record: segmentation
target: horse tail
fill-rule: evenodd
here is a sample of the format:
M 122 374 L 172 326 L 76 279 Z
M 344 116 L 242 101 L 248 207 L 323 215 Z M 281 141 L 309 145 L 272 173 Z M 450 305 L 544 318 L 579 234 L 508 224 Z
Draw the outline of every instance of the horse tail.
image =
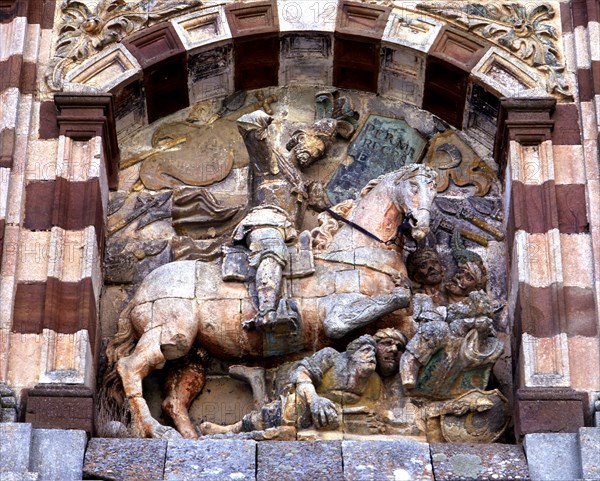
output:
M 121 378 L 117 370 L 117 363 L 121 358 L 129 356 L 135 348 L 137 340 L 130 318 L 131 313 L 136 304 L 132 299 L 119 316 L 117 332 L 109 342 L 106 349 L 106 360 L 104 372 L 98 391 L 97 430 L 103 437 L 118 437 L 126 434 L 120 430 L 124 430 L 129 418 L 128 405 L 124 392 Z

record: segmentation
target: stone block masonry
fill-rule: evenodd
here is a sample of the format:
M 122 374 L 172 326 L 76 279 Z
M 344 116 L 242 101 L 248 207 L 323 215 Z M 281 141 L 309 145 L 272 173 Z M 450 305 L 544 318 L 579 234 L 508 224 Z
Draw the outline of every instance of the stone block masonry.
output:
M 600 428 L 582 428 L 575 434 L 553 433 L 526 435 L 525 450 L 519 445 L 494 444 L 482 445 L 449 443 L 433 444 L 405 440 L 271 441 L 257 442 L 245 439 L 221 438 L 205 438 L 198 441 L 118 438 L 93 438 L 88 441 L 83 431 L 35 429 L 24 423 L 1 423 L 0 428 L 0 480 L 78 481 L 84 478 L 112 481 L 209 480 L 343 480 L 347 481 L 390 480 L 472 481 L 527 480 L 533 481 L 579 479 L 586 481 L 598 480 L 598 456 Z

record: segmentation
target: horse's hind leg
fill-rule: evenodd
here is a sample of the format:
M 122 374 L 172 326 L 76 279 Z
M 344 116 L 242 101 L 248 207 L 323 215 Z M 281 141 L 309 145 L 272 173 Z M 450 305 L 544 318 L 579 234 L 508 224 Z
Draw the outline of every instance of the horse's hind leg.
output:
M 198 436 L 189 416 L 189 408 L 193 400 L 203 388 L 206 378 L 205 371 L 202 361 L 192 358 L 182 365 L 178 364 L 169 370 L 165 382 L 165 398 L 162 404 L 163 411 L 167 413 L 172 419 L 178 431 L 182 434 L 184 438 L 193 439 L 197 439 Z
M 119 360 L 117 366 L 118 371 L 123 383 L 123 387 L 129 403 L 133 427 L 136 435 L 144 437 L 179 437 L 174 429 L 160 425 L 152 416 L 143 395 L 142 380 L 155 369 L 163 366 L 165 361 L 160 345 L 161 328 L 155 328 L 144 333 L 139 340 L 132 354 Z
M 128 398 L 134 427 L 140 436 L 169 438 L 180 437 L 176 430 L 162 425 L 151 416 L 148 406 L 143 396 L 142 381 L 149 373 L 156 369 L 162 368 L 166 360 L 173 360 L 186 356 L 194 341 L 197 328 L 194 315 L 193 300 L 168 298 L 155 301 L 151 305 L 146 304 L 132 311 L 132 322 L 143 328 L 143 333 L 131 355 L 118 360 L 117 368 L 123 383 L 123 387 Z

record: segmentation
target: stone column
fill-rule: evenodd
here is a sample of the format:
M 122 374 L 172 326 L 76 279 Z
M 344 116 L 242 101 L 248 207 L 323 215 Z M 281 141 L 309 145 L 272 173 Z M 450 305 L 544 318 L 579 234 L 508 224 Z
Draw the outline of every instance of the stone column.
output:
M 57 94 L 54 99 L 57 108 L 58 138 L 56 143 L 55 162 L 50 172 L 33 170 L 28 177 L 25 190 L 24 221 L 14 307 L 13 332 L 37 334 L 37 345 L 29 367 L 37 376 L 37 385 L 28 391 L 25 420 L 36 427 L 75 428 L 93 432 L 93 403 L 100 338 L 99 321 L 99 298 L 102 286 L 101 262 L 104 245 L 108 187 L 115 182 L 117 153 L 116 138 L 113 122 L 111 95 L 90 96 L 86 95 Z
M 588 409 L 585 386 L 573 386 L 573 369 L 582 367 L 570 356 L 571 338 L 594 324 L 593 279 L 587 279 L 585 270 L 590 263 L 591 246 L 589 239 L 581 237 L 587 224 L 583 186 L 564 182 L 565 164 L 574 160 L 563 157 L 563 153 L 554 149 L 555 123 L 562 124 L 561 112 L 553 98 L 524 98 L 502 100 L 503 113 L 500 126 L 504 135 L 506 205 L 509 212 L 508 224 L 510 263 L 510 282 L 509 305 L 515 328 L 516 398 L 516 436 L 534 432 L 574 432 L 583 425 Z

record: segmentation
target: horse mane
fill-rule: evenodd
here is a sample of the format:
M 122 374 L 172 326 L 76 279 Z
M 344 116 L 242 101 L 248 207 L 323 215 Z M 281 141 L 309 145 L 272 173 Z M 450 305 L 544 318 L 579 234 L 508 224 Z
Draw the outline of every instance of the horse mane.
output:
M 387 174 L 383 174 L 376 178 L 369 181 L 365 187 L 361 190 L 359 194 L 359 198 L 363 198 L 377 186 Z
M 358 196 L 359 199 L 364 197 L 369 193 L 387 177 L 395 174 L 397 182 L 419 175 L 424 175 L 431 181 L 435 181 L 436 176 L 436 172 L 429 167 L 422 164 L 408 164 L 392 172 L 387 173 L 369 181 L 365 187 L 360 192 Z M 327 212 L 322 212 L 318 216 L 319 227 L 314 228 L 311 232 L 312 242 L 313 248 L 320 250 L 326 250 L 332 242 L 333 237 L 340 227 L 340 222 L 331 217 Z M 348 199 L 331 208 L 331 210 L 345 218 L 347 218 L 356 204 L 356 200 Z
M 319 227 L 314 228 L 311 232 L 312 242 L 313 248 L 320 250 L 326 250 L 329 246 L 333 239 L 333 237 L 340 227 L 340 222 L 336 220 L 327 212 L 321 212 L 318 216 Z M 354 207 L 356 202 L 352 199 L 348 199 L 332 207 L 331 210 L 343 217 L 347 218 Z

